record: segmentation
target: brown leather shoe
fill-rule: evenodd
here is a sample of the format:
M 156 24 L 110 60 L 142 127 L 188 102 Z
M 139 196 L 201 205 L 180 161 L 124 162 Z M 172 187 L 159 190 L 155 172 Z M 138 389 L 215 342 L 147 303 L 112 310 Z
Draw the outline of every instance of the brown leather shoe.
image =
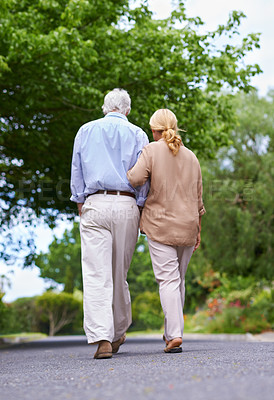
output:
M 124 343 L 126 339 L 126 334 L 124 334 L 121 338 L 114 342 L 112 342 L 112 353 L 114 354 L 118 352 L 119 348 L 123 343 L 124 345 Z
M 163 350 L 167 353 L 178 353 L 182 352 L 182 348 L 180 347 L 182 343 L 182 338 L 180 337 L 176 338 L 175 338 L 169 341 L 165 349 Z
M 105 340 L 100 340 L 99 343 L 96 353 L 94 354 L 94 358 L 97 359 L 104 359 L 111 358 L 112 356 L 112 347 L 110 342 Z

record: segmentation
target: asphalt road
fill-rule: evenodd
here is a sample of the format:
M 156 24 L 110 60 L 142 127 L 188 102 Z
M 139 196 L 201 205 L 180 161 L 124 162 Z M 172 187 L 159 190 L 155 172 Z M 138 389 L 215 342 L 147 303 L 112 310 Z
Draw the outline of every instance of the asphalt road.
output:
M 139 339 L 129 338 L 120 349 L 119 353 L 108 360 L 94 360 L 93 355 L 96 350 L 96 346 L 87 345 L 84 338 L 56 339 L 20 344 L 0 350 L 0 400 L 109 400 L 154 399 L 161 400 L 188 399 L 204 400 L 274 400 L 274 343 L 253 343 L 242 341 L 194 340 L 186 339 L 183 344 L 183 352 L 178 354 L 167 354 L 163 353 L 164 343 L 159 339 L 143 338 Z

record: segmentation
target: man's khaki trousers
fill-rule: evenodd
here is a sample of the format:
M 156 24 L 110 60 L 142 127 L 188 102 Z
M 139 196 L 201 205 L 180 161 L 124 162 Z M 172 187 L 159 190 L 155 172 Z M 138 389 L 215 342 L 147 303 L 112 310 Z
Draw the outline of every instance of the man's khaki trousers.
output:
M 94 343 L 101 340 L 106 340 L 112 342 L 117 340 L 126 332 L 132 321 L 130 294 L 126 278 L 137 240 L 140 214 L 134 198 L 122 195 L 95 194 L 88 197 L 83 205 L 80 223 L 84 300 L 84 329 L 89 343 Z
M 177 246 L 170 246 L 152 240 L 148 238 L 148 242 L 151 259 L 155 277 L 157 282 L 159 285 L 159 292 L 161 303 L 165 317 L 165 338 L 170 341 L 175 338 L 183 336 L 184 325 L 183 310 L 185 298 L 185 276 L 189 262 L 193 252 L 194 246 L 189 247 Z

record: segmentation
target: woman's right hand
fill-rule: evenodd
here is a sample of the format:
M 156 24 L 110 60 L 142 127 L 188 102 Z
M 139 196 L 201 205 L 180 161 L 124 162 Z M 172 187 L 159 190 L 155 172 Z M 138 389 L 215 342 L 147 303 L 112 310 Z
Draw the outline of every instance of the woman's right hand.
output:
M 197 250 L 200 245 L 201 240 L 201 236 L 200 231 L 197 236 L 196 243 L 194 247 L 193 253 Z

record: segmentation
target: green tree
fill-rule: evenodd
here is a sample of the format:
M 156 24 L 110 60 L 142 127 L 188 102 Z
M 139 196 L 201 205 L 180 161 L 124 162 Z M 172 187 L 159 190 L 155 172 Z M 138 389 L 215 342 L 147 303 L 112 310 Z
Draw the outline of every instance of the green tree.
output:
M 221 151 L 218 159 L 215 163 L 210 165 L 209 170 L 204 174 L 205 184 L 205 200 L 207 211 L 203 226 L 203 252 L 215 271 L 225 272 L 230 275 L 255 276 L 260 279 L 266 279 L 273 282 L 273 217 L 274 213 L 273 200 L 274 195 L 273 186 L 274 171 L 273 166 L 274 112 L 274 91 L 270 92 L 267 98 L 259 98 L 258 93 L 254 91 L 249 94 L 236 96 L 235 101 L 238 117 L 238 122 L 233 132 L 233 145 L 228 149 Z
M 48 252 L 37 255 L 34 260 L 36 265 L 40 268 L 40 276 L 60 284 L 64 284 L 64 291 L 72 294 L 75 288 L 82 290 L 81 256 L 81 245 L 78 224 L 74 223 L 73 228 L 65 231 L 63 237 L 59 239 L 55 237 L 51 244 L 50 244 Z
M 2 0 L 0 10 L 0 121 L 2 162 L 1 167 L 1 197 L 5 205 L 1 210 L 2 221 L 12 224 L 20 213 L 25 221 L 31 220 L 33 212 L 51 224 L 60 211 L 71 215 L 75 211 L 69 200 L 70 161 L 74 136 L 81 125 L 89 120 L 101 117 L 101 104 L 107 91 L 115 87 L 123 87 L 129 91 L 133 100 L 133 108 L 130 117 L 131 121 L 143 127 L 149 133 L 148 122 L 152 112 L 161 107 L 170 107 L 177 115 L 181 128 L 185 128 L 184 141 L 189 147 L 205 157 L 212 157 L 218 148 L 228 143 L 233 120 L 230 96 L 222 92 L 224 86 L 230 91 L 237 89 L 249 90 L 250 78 L 261 71 L 257 64 L 244 66 L 240 63 L 246 53 L 259 46 L 257 34 L 249 34 L 240 45 L 232 44 L 244 13 L 232 12 L 226 25 L 219 26 L 216 31 L 203 35 L 199 33 L 199 28 L 203 23 L 200 18 L 188 18 L 185 12 L 184 1 L 178 1 L 176 10 L 166 20 L 154 20 L 144 0 L 140 7 L 131 9 L 127 0 L 19 0 Z M 225 45 L 218 49 L 215 44 L 219 37 Z

